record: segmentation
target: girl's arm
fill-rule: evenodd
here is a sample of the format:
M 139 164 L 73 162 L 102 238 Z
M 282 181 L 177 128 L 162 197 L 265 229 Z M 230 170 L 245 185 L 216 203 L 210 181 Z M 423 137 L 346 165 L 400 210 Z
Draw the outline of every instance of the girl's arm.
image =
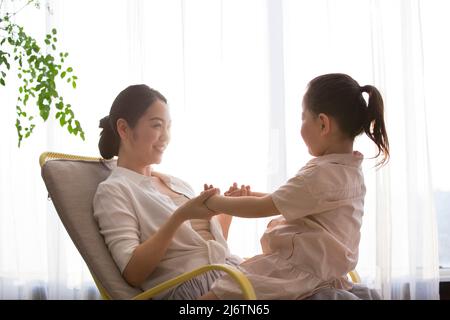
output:
M 251 218 L 266 217 L 281 214 L 275 206 L 272 200 L 271 194 L 267 195 L 262 197 L 251 196 L 233 197 L 227 197 L 216 195 L 212 196 L 205 201 L 205 204 L 211 211 L 222 212 L 235 216 L 247 218 Z
M 251 196 L 258 197 L 263 197 L 269 195 L 268 193 L 254 192 L 252 190 L 251 195 Z
M 216 188 L 204 192 L 199 196 L 190 200 L 181 206 L 171 215 L 166 223 L 153 235 L 136 247 L 131 258 L 123 272 L 123 275 L 126 281 L 133 286 L 137 287 L 145 281 L 148 277 L 156 268 L 166 253 L 167 249 L 172 241 L 174 234 L 182 223 L 187 220 L 195 218 L 200 219 L 206 219 L 211 217 L 216 214 L 206 208 L 203 204 L 206 199 L 217 192 Z

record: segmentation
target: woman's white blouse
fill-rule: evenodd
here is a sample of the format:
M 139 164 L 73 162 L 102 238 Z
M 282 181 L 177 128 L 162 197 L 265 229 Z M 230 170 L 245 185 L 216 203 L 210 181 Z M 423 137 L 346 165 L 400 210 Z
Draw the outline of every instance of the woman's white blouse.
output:
M 94 216 L 97 221 L 102 234 L 114 260 L 122 274 L 136 247 L 155 233 L 169 218 L 178 206 L 170 197 L 159 192 L 152 182 L 151 178 L 122 167 L 116 167 L 106 180 L 99 185 L 93 201 L 94 211 Z M 141 287 L 144 291 L 164 281 L 206 264 L 225 263 L 225 259 L 231 257 L 218 220 L 214 216 L 210 221 L 210 230 L 215 239 L 206 241 L 192 227 L 189 221 L 184 222 L 177 230 L 165 255 L 158 266 Z M 194 191 L 186 182 L 172 176 L 151 172 L 163 180 L 172 190 L 189 198 L 195 197 Z M 234 255 L 232 259 L 240 259 Z

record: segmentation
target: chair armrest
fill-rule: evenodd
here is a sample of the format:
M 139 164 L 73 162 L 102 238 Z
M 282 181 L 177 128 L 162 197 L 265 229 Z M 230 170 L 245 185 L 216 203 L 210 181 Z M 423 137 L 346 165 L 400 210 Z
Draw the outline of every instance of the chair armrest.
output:
M 244 299 L 249 300 L 256 300 L 256 296 L 253 288 L 250 282 L 247 278 L 242 272 L 235 268 L 231 266 L 223 264 L 213 264 L 200 267 L 192 271 L 183 274 L 172 279 L 166 281 L 138 295 L 133 298 L 133 300 L 147 300 L 164 291 L 190 279 L 201 274 L 211 270 L 220 270 L 225 272 L 235 280 L 239 285 L 243 293 Z
M 353 283 L 360 283 L 361 281 L 361 279 L 359 275 L 356 270 L 353 270 L 348 273 L 348 274 L 350 277 Z

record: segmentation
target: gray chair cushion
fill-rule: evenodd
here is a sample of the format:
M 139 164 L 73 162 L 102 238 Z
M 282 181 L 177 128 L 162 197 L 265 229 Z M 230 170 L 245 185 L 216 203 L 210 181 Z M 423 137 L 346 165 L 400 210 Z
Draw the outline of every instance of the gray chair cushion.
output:
M 66 160 L 49 160 L 43 165 L 41 173 L 46 186 L 57 212 L 64 226 L 79 252 L 83 258 L 92 274 L 108 293 L 112 299 L 128 299 L 142 292 L 141 290 L 132 287 L 127 284 L 113 260 L 95 221 L 93 217 L 93 199 L 98 185 L 109 176 L 112 168 L 116 166 L 116 160 L 98 161 Z

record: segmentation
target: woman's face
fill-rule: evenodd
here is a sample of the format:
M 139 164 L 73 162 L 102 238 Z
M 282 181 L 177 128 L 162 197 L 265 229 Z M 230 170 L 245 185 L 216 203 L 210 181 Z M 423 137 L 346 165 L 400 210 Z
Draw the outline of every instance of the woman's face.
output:
M 163 102 L 157 99 L 145 112 L 138 121 L 135 127 L 131 130 L 132 134 L 130 138 L 130 146 L 133 151 L 134 155 L 140 163 L 149 164 L 158 164 L 162 161 L 162 156 L 170 140 L 170 132 L 171 120 L 168 106 Z

